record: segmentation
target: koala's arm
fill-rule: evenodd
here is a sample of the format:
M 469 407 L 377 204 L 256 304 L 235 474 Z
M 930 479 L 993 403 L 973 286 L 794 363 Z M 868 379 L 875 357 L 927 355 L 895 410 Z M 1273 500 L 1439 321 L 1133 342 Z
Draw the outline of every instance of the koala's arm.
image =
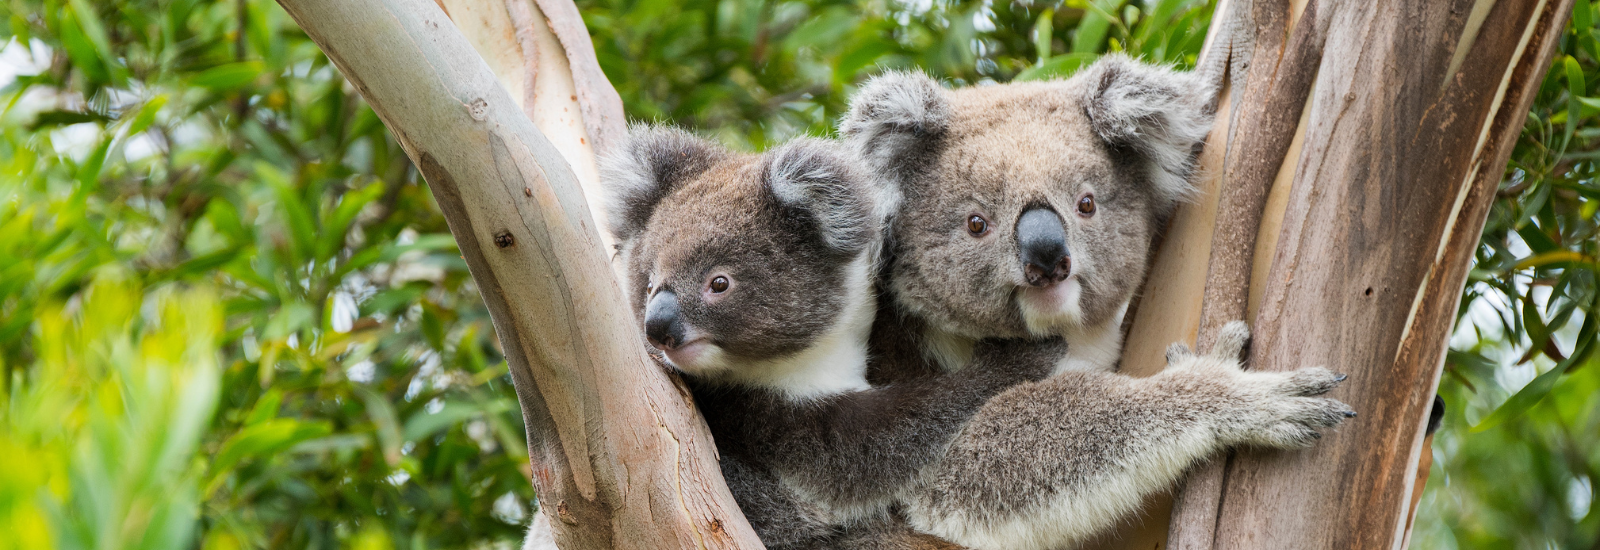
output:
M 790 489 L 784 486 L 773 472 L 733 456 L 723 456 L 720 465 L 725 481 L 744 514 L 767 548 L 774 550 L 807 550 L 828 546 L 839 533 L 837 524 L 827 512 L 801 499 Z
M 1332 389 L 1344 377 L 1321 367 L 1276 373 L 1244 372 L 1236 359 L 1249 334 L 1243 323 L 1229 324 L 1210 356 L 1196 356 L 1177 344 L 1168 352 L 1169 368 L 1150 379 L 1095 372 L 1064 372 L 1040 382 L 1020 385 L 996 397 L 975 414 L 938 464 L 934 465 L 905 501 L 909 522 L 918 529 L 976 549 L 1043 550 L 1072 547 L 1114 525 L 1138 506 L 1146 495 L 1170 488 L 1193 463 L 1235 444 L 1294 449 L 1309 445 L 1319 436 L 1318 428 L 1334 426 L 1354 414 L 1343 402 L 1315 397 Z
M 766 442 L 757 451 L 780 471 L 785 482 L 810 500 L 821 503 L 847 521 L 878 513 L 897 499 L 924 467 L 938 459 L 963 424 L 991 397 L 1019 383 L 1042 379 L 1048 374 L 1061 350 L 1059 343 L 1035 344 L 1017 342 L 1019 360 L 997 365 L 975 365 L 955 373 L 911 377 L 872 389 L 799 403 L 770 400 L 770 409 L 747 415 L 759 435 L 751 440 Z

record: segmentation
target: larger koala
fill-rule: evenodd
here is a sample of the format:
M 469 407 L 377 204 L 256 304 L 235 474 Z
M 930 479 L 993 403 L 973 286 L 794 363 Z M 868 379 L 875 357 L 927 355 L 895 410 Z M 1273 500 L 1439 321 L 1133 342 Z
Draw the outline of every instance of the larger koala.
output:
M 1186 195 L 1194 150 L 1210 129 L 1209 89 L 1199 77 L 1142 65 L 1120 56 L 1109 56 L 1069 80 L 989 86 L 948 91 L 920 73 L 889 73 L 863 86 L 841 128 L 848 142 L 864 157 L 888 193 L 892 261 L 888 281 L 898 307 L 927 321 L 924 345 L 949 369 L 966 364 L 973 343 L 982 338 L 1064 336 L 1073 348 L 1066 368 L 1113 370 L 1120 353 L 1122 315 L 1143 278 L 1153 236 L 1178 200 Z
M 1108 56 L 1068 80 L 947 90 L 919 73 L 890 73 L 864 84 L 841 128 L 849 144 L 865 160 L 887 196 L 887 289 L 904 326 L 921 327 L 914 348 L 949 369 L 974 369 L 970 351 L 988 338 L 1065 337 L 1069 347 L 1054 376 L 1011 388 L 983 405 L 904 499 L 904 514 L 916 529 L 977 549 L 1043 550 L 1072 547 L 1122 520 L 1147 494 L 1169 489 L 1191 464 L 1231 445 L 1294 448 L 1310 444 L 1322 429 L 1355 414 L 1341 402 L 1318 397 L 1344 378 L 1324 368 L 1282 373 L 1244 372 L 1237 357 L 1249 337 L 1244 323 L 1229 324 L 1209 356 L 1174 345 L 1167 370 L 1140 380 L 1112 372 L 1120 355 L 1122 314 L 1142 280 L 1154 232 L 1185 193 L 1194 153 L 1209 128 L 1210 87 L 1198 76 L 1138 64 L 1122 56 Z
M 719 448 L 725 477 L 748 518 L 769 548 L 866 547 L 843 527 L 866 525 L 869 536 L 924 468 L 938 459 L 961 425 L 989 398 L 1016 383 L 1044 378 L 1058 350 L 1019 344 L 1002 353 L 977 352 L 978 367 L 955 373 L 931 373 L 876 387 L 868 384 L 869 344 L 877 311 L 874 273 L 879 251 L 877 194 L 860 175 L 853 158 L 831 142 L 802 138 L 760 155 L 732 153 L 679 130 L 634 126 L 627 142 L 603 162 L 603 177 L 614 194 L 610 212 L 626 271 L 625 288 L 648 340 L 666 362 L 684 374 Z

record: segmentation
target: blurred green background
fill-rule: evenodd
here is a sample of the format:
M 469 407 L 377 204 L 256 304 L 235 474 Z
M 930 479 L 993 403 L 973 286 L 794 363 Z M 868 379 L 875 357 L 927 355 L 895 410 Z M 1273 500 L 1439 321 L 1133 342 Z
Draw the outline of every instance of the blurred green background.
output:
M 0 375 L 0 548 L 504 548 L 514 546 L 532 509 L 520 415 L 488 317 L 425 184 L 377 119 L 286 15 L 271 0 L 0 0 Z M 1600 535 L 1592 485 L 1600 460 L 1600 354 L 1594 353 L 1600 133 L 1600 55 L 1592 6 L 1581 0 L 1519 142 L 1472 271 L 1441 391 L 1449 406 L 1417 524 L 1416 548 L 1594 548 Z M 603 66 L 635 119 L 674 121 L 743 149 L 760 149 L 800 134 L 829 135 L 856 83 L 886 67 L 920 67 L 959 86 L 1066 75 L 1103 52 L 1122 50 L 1155 61 L 1191 65 L 1209 23 L 1211 4 L 1193 0 L 944 1 L 580 0 Z

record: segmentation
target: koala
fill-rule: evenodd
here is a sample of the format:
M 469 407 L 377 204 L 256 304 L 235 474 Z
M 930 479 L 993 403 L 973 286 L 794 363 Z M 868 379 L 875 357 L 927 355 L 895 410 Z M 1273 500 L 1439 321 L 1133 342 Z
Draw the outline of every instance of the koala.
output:
M 1190 193 L 1188 179 L 1194 153 L 1210 128 L 1209 94 L 1201 77 L 1141 65 L 1121 56 L 1109 56 L 1069 80 L 989 86 L 948 91 L 920 73 L 887 73 L 862 86 L 840 128 L 847 141 L 864 159 L 882 187 L 889 214 L 890 258 L 888 285 L 898 308 L 925 321 L 924 350 L 948 369 L 966 365 L 973 343 L 984 337 L 1029 338 L 1062 335 L 1072 348 L 1060 369 L 1113 370 L 1120 355 L 1122 316 L 1143 278 L 1155 234 L 1178 201 Z
M 748 519 L 769 548 L 912 548 L 895 541 L 924 537 L 896 527 L 890 508 L 928 465 L 938 460 L 964 422 L 991 397 L 1016 384 L 1048 376 L 1058 350 L 1050 344 L 975 345 L 974 368 L 949 373 L 928 367 L 884 385 L 868 383 L 869 364 L 897 358 L 874 353 L 871 340 L 882 337 L 876 287 L 881 234 L 879 197 L 846 150 L 832 142 L 801 138 L 762 154 L 737 154 L 673 128 L 634 126 L 627 141 L 602 161 L 602 176 L 612 195 L 608 208 L 625 272 L 624 288 L 647 341 L 660 360 L 682 374 L 716 441 L 725 478 Z
M 1169 368 L 1154 377 L 1138 379 L 1113 373 L 1120 357 L 1122 316 L 1143 278 L 1155 234 L 1175 205 L 1190 192 L 1189 177 L 1196 151 L 1209 129 L 1211 88 L 1202 77 L 1141 64 L 1112 54 L 1066 80 L 947 90 L 920 73 L 887 73 L 862 85 L 840 130 L 879 185 L 886 236 L 882 285 L 888 305 L 911 331 L 910 353 L 920 353 L 941 370 L 958 372 L 986 366 L 972 357 L 992 339 L 1064 339 L 1068 344 L 1046 380 L 1021 383 L 987 401 L 902 497 L 902 513 L 915 529 L 973 549 L 1044 550 L 1074 547 L 1120 521 L 1150 493 L 1169 489 L 1190 465 L 1231 446 L 1302 447 L 1355 413 L 1343 403 L 1321 397 L 1344 377 L 1320 366 L 1286 373 L 1245 372 L 1238 357 L 1250 334 L 1243 322 L 1228 325 L 1209 355 L 1197 355 L 1178 345 L 1168 350 Z

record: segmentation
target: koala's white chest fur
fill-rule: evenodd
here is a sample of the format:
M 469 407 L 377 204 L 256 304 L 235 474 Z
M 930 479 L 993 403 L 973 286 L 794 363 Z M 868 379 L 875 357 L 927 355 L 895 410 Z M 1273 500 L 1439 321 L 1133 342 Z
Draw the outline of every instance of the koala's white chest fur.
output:
M 1121 328 L 1128 306 L 1125 302 L 1115 315 L 1100 325 L 1069 328 L 1063 331 L 1062 336 L 1068 343 L 1068 352 L 1056 365 L 1054 373 L 1073 371 L 1115 372 L 1120 357 L 1123 336 Z

